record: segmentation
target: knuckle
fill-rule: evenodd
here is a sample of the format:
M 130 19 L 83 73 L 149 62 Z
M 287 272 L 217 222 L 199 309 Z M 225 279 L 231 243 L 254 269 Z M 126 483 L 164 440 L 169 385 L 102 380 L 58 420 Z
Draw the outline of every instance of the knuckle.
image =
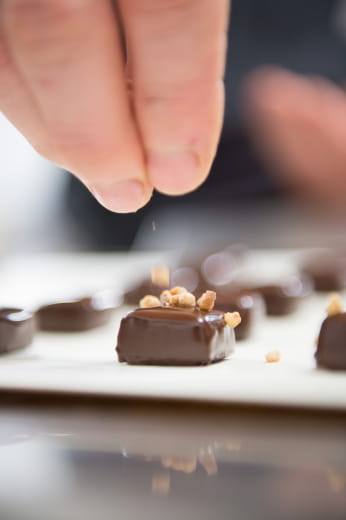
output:
M 48 151 L 50 156 L 49 159 L 65 168 L 75 172 L 82 171 L 85 178 L 95 175 L 95 171 L 101 168 L 111 171 L 111 166 L 114 160 L 117 155 L 117 150 L 115 150 L 114 143 L 110 144 L 109 140 L 105 140 L 87 132 L 85 136 L 81 133 L 71 135 L 69 132 L 54 132 Z M 119 154 L 122 153 L 118 150 Z
M 136 1 L 130 0 L 137 12 L 145 14 L 163 13 L 167 11 L 172 11 L 185 9 L 200 3 L 200 0 L 144 0 Z
M 140 107 L 150 108 L 159 107 L 166 107 L 172 109 L 184 105 L 189 94 L 181 88 L 180 90 L 171 85 L 167 84 L 153 87 L 138 89 L 138 92 L 135 93 L 136 105 Z
M 146 93 L 142 93 L 137 96 L 137 103 L 141 105 L 141 106 L 150 107 L 164 105 L 168 105 L 172 104 L 178 100 L 171 98 L 170 98 L 166 95 L 163 93 L 153 93 L 148 92 Z
M 0 69 L 2 73 L 11 66 L 11 58 L 4 38 L 0 33 Z
M 29 22 L 34 22 L 37 24 L 63 18 L 70 15 L 75 10 L 79 3 L 78 0 L 17 0 L 12 0 L 6 4 L 6 14 L 11 17 L 13 21 L 16 21 L 20 24 L 25 24 Z
M 39 155 L 45 159 L 54 163 L 58 164 L 57 157 L 55 151 L 54 143 L 49 135 L 45 134 L 43 137 L 42 135 L 38 138 L 30 139 L 30 143 L 34 149 Z
M 169 73 L 163 78 L 148 78 L 144 77 L 140 78 L 134 86 L 134 93 L 136 101 L 141 104 L 148 105 L 164 104 L 171 105 L 175 105 L 184 101 L 189 94 L 191 94 L 197 86 L 195 82 L 190 81 L 189 78 L 179 77 L 171 77 Z
M 34 49 L 39 49 L 46 40 L 50 40 L 56 31 L 56 27 L 63 27 L 67 25 L 71 18 L 76 16 L 77 9 L 83 6 L 79 0 L 12 0 L 6 4 L 5 14 L 7 23 L 16 40 L 25 44 L 29 50 Z

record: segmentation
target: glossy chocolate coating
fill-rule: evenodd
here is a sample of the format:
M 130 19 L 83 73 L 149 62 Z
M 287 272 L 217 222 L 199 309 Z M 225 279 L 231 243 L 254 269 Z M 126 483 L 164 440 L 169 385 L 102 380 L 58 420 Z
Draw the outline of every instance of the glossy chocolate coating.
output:
M 252 289 L 256 292 L 260 293 L 264 298 L 267 314 L 273 316 L 279 316 L 288 315 L 294 312 L 298 307 L 303 297 L 307 296 L 311 291 L 311 285 L 306 278 L 294 277 L 279 285 L 274 284 L 270 285 L 259 286 Z
M 317 348 L 315 356 L 318 366 L 336 370 L 346 370 L 346 312 L 330 316 L 329 316 L 323 321 L 319 335 Z
M 235 341 L 234 330 L 224 325 L 223 312 L 218 311 L 204 312 L 196 310 L 184 310 L 169 308 L 158 307 L 149 309 L 137 309 L 126 316 L 122 319 L 118 335 L 117 350 L 119 361 L 131 364 L 166 365 L 203 365 L 222 360 L 233 351 Z
M 163 287 L 155 284 L 149 279 L 145 279 L 138 283 L 134 286 L 124 293 L 124 303 L 130 305 L 135 305 L 135 306 L 139 305 L 139 301 L 145 296 L 150 294 L 159 297 L 162 291 L 169 288 L 168 286 Z
M 92 329 L 107 323 L 111 317 L 116 305 L 115 300 L 102 293 L 99 293 L 91 297 L 86 297 L 81 299 L 58 302 L 43 306 L 37 311 L 38 320 L 40 329 L 45 331 L 66 332 L 77 332 Z
M 346 255 L 328 254 L 320 255 L 313 258 L 306 262 L 302 269 L 302 272 L 309 276 L 313 280 L 314 289 L 319 292 L 339 291 L 346 288 Z
M 33 339 L 35 331 L 35 319 L 31 313 L 21 309 L 15 308 L 0 308 L 0 354 L 9 352 L 23 348 L 31 343 Z
M 228 294 L 217 293 L 216 302 L 215 304 L 218 309 L 227 312 L 239 312 L 241 318 L 241 322 L 235 329 L 235 336 L 237 340 L 243 340 L 249 337 L 254 331 L 265 314 L 265 306 L 263 298 L 260 294 L 240 291 L 241 292 Z

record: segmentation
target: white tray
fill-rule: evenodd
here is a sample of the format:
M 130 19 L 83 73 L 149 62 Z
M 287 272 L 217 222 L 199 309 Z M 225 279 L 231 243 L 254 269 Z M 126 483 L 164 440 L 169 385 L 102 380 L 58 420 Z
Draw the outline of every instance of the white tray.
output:
M 32 390 L 46 392 L 79 393 L 123 397 L 143 397 L 216 402 L 307 407 L 346 410 L 346 372 L 335 372 L 316 369 L 314 360 L 315 340 L 324 316 L 326 297 L 315 295 L 302 303 L 300 310 L 290 317 L 265 319 L 256 337 L 238 343 L 235 353 L 226 361 L 205 367 L 170 367 L 130 366 L 118 363 L 114 352 L 119 321 L 129 307 L 120 307 L 110 325 L 88 332 L 69 334 L 38 333 L 32 346 L 24 350 L 0 357 L 0 389 Z M 133 277 L 133 273 L 147 272 L 152 262 L 161 261 L 164 255 L 138 254 L 103 254 L 99 255 L 44 256 L 10 259 L 0 268 L 1 305 L 21 305 L 34 306 L 55 297 L 83 295 L 90 290 L 114 287 L 121 289 Z M 252 253 L 247 269 L 264 277 L 279 277 L 291 270 L 299 251 L 259 251 Z M 281 363 L 267 364 L 264 360 L 265 354 L 274 348 L 282 351 Z

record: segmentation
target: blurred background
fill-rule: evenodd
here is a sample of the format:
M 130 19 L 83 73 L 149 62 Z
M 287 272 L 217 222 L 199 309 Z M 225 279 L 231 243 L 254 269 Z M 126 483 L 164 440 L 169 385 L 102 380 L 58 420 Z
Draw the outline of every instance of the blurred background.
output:
M 219 148 L 209 179 L 194 193 L 177 198 L 155 194 L 149 205 L 136 214 L 122 215 L 112 214 L 99 205 L 84 187 L 69 174 L 60 170 L 38 156 L 9 122 L 0 115 L 0 167 L 3 185 L 0 195 L 0 232 L 2 252 L 37 251 L 163 249 L 188 246 L 193 241 L 240 241 L 259 247 L 335 246 L 346 243 L 346 93 L 346 0 L 341 0 L 233 0 L 226 74 L 226 115 Z

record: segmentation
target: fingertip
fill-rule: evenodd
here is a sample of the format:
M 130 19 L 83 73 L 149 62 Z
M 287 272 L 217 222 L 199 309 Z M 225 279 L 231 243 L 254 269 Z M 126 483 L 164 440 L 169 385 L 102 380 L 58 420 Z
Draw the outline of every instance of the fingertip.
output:
M 136 179 L 130 180 L 122 181 L 109 185 L 96 184 L 92 185 L 88 185 L 88 188 L 101 205 L 112 212 L 121 213 L 131 213 L 137 211 L 147 204 L 152 195 L 152 188 L 141 181 Z
M 149 152 L 148 157 L 148 172 L 149 178 L 155 189 L 164 194 L 171 195 L 182 195 L 194 190 L 202 183 L 206 176 L 203 172 L 200 159 L 197 153 L 191 150 L 186 150 L 155 151 Z

